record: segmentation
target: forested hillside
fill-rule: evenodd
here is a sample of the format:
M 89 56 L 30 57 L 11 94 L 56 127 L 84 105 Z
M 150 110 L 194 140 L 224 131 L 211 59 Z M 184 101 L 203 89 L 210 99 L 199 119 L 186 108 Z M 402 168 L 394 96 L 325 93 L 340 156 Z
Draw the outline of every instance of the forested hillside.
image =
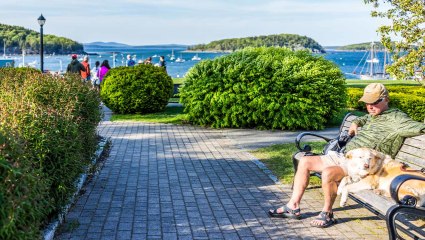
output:
M 294 50 L 303 49 L 309 49 L 314 52 L 325 52 L 322 46 L 314 40 L 308 37 L 294 34 L 278 34 L 274 35 L 260 36 L 241 38 L 236 38 L 219 40 L 211 42 L 207 44 L 202 44 L 191 46 L 187 50 L 200 51 L 233 51 L 247 47 L 276 46 L 283 47 L 287 47 Z
M 35 54 L 39 53 L 40 49 L 40 34 L 35 31 L 23 28 L 23 27 L 0 24 L 0 51 L 3 55 L 4 45 L 6 45 L 6 54 L 21 54 L 23 49 L 29 54 Z M 44 48 L 44 52 L 48 54 L 56 53 L 57 54 L 82 53 L 84 50 L 83 45 L 77 42 L 67 38 L 54 36 L 55 35 L 43 35 Z
M 352 45 L 341 46 L 336 49 L 338 50 L 350 50 L 354 51 L 369 50 L 371 49 L 371 42 L 366 42 L 368 43 L 350 44 Z M 379 50 L 383 50 L 384 48 L 384 46 L 379 42 L 374 42 L 374 49 Z

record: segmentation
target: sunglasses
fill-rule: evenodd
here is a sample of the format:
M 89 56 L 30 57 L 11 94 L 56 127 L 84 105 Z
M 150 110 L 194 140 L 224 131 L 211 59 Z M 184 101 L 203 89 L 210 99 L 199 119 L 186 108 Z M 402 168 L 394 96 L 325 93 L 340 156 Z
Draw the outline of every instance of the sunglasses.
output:
M 385 98 L 382 98 L 378 99 L 378 100 L 374 102 L 369 104 L 370 105 L 376 105 L 383 101 L 384 99 Z

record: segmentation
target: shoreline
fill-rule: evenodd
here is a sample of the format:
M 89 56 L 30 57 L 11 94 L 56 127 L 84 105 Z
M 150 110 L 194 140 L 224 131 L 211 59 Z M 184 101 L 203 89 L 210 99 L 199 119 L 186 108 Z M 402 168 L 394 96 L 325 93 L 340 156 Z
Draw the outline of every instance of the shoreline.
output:
M 185 50 L 180 52 L 187 53 L 231 53 L 235 51 L 227 50 L 223 50 L 225 51 L 219 50 Z

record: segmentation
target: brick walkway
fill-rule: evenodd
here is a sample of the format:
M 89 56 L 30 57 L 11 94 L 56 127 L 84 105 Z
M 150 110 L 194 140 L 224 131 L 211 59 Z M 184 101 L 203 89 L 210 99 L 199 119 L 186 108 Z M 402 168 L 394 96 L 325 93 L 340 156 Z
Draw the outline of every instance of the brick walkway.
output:
M 303 220 L 272 219 L 267 216 L 267 210 L 281 205 L 289 200 L 290 187 L 276 184 L 253 162 L 254 158 L 248 153 L 236 147 L 236 143 L 227 136 L 226 130 L 216 130 L 176 125 L 104 121 L 99 128 L 101 136 L 111 137 L 113 145 L 109 156 L 100 172 L 85 188 L 85 193 L 78 200 L 67 216 L 66 221 L 56 239 L 243 239 L 388 239 L 385 223 L 363 208 L 349 201 L 350 206 L 342 208 L 335 207 L 335 215 L 340 223 L 326 229 L 311 228 L 309 222 L 320 212 L 323 197 L 319 189 L 308 189 L 302 203 Z

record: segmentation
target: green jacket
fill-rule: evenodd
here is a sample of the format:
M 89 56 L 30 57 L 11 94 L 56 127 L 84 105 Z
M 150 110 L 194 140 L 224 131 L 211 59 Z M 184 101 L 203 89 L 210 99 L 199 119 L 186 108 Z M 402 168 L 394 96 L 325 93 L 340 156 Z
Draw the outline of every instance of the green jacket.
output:
M 68 64 L 67 71 L 69 73 L 76 73 L 80 74 L 80 71 L 86 71 L 85 67 L 76 59 L 73 59 L 69 65 Z
M 358 118 L 353 121 L 355 123 L 361 128 L 358 133 L 346 146 L 346 151 L 362 147 L 372 148 L 389 155 L 394 158 L 403 143 L 405 137 L 411 137 L 425 133 L 425 124 L 412 120 L 408 115 L 397 109 L 390 109 L 376 116 L 366 115 Z

